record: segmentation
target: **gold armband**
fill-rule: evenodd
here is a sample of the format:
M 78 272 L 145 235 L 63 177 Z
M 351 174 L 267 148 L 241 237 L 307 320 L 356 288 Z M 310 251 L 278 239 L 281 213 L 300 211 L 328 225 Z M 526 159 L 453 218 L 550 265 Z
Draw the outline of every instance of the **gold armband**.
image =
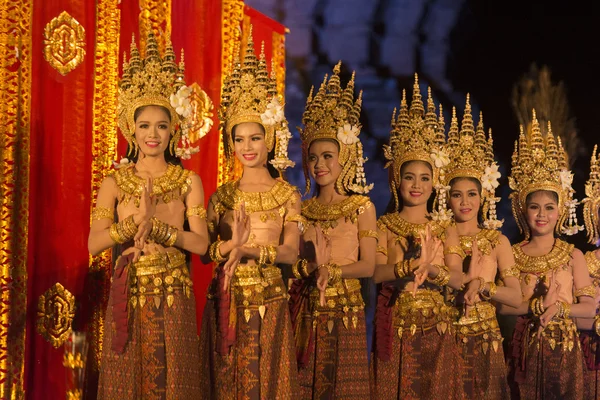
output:
M 577 297 L 584 296 L 588 296 L 594 298 L 596 294 L 596 289 L 593 285 L 589 285 L 582 288 L 576 290 L 574 294 L 576 298 Z
M 374 230 L 359 230 L 358 233 L 359 240 L 365 237 L 376 238 L 377 240 L 378 236 L 378 235 L 376 231 Z
M 94 208 L 92 212 L 91 217 L 92 222 L 104 219 L 108 219 L 112 221 L 114 221 L 114 209 L 109 208 L 105 207 L 98 206 Z
M 378 253 L 385 254 L 383 255 L 388 256 L 388 252 L 386 248 L 382 246 L 377 246 L 376 251 Z
M 223 242 L 224 244 L 224 241 L 220 241 L 220 240 L 211 244 L 209 248 L 209 256 L 212 261 L 218 264 L 226 260 L 226 257 L 223 257 L 220 252 L 220 247 Z
M 509 268 L 504 270 L 502 270 L 499 272 L 501 279 L 505 279 L 508 277 L 512 277 L 519 278 L 520 274 L 520 270 L 514 265 Z
M 444 255 L 456 254 L 464 260 L 466 258 L 466 254 L 462 247 L 458 245 L 452 245 L 444 249 Z
M 435 278 L 431 278 L 427 277 L 427 280 L 431 283 L 441 287 L 446 286 L 450 279 L 450 275 L 448 270 L 446 266 L 440 265 L 435 265 L 439 268 L 439 272 L 438 274 Z
M 185 214 L 187 218 L 194 216 L 198 216 L 203 219 L 207 217 L 207 212 L 203 205 L 198 205 L 188 207 Z

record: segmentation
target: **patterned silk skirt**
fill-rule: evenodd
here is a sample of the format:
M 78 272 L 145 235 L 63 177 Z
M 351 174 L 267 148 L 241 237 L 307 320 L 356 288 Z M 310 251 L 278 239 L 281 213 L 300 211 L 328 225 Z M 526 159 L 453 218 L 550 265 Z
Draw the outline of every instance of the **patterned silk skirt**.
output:
M 584 356 L 584 400 L 593 400 L 600 399 L 600 336 L 594 331 L 580 331 L 580 340 Z
M 503 339 L 499 329 L 494 306 L 488 302 L 481 302 L 470 308 L 468 314 L 461 317 L 456 325 L 458 342 L 462 347 L 462 354 L 464 362 L 463 378 L 465 395 L 471 399 L 510 399 L 510 393 L 507 380 L 507 371 L 502 343 Z
M 113 349 L 115 342 L 119 341 L 119 329 L 115 329 L 118 324 L 120 309 L 115 307 L 119 294 L 119 290 L 114 290 L 115 282 L 111 291 L 106 316 L 98 395 L 99 400 L 150 399 L 201 399 L 200 380 L 202 366 L 199 356 L 195 306 L 195 301 L 191 288 L 191 282 L 183 253 L 173 253 L 142 256 L 139 261 L 128 267 L 127 290 L 122 290 L 121 294 L 128 292 L 128 319 L 126 315 L 123 321 L 128 321 L 125 345 L 122 352 L 118 352 Z
M 299 393 L 298 380 L 291 321 L 287 301 L 286 289 L 281 278 L 280 269 L 273 267 L 241 266 L 237 267 L 230 291 L 226 294 L 222 289 L 222 271 L 218 267 L 217 275 L 209 289 L 208 299 L 203 315 L 200 344 L 201 361 L 204 371 L 201 379 L 202 399 L 283 399 L 296 399 Z M 224 337 L 229 340 L 224 346 Z
M 368 399 L 370 394 L 370 383 L 364 305 L 360 291 L 361 287 L 358 279 L 345 279 L 334 287 L 327 287 L 325 308 L 319 305 L 319 291 L 306 281 L 296 280 L 290 291 L 290 306 L 292 313 L 295 339 L 297 344 L 299 371 L 300 395 L 296 398 L 305 400 L 322 399 Z
M 562 320 L 556 319 L 550 322 L 539 336 L 538 331 L 539 323 L 527 316 L 520 316 L 517 321 L 511 344 L 511 357 L 509 361 L 509 380 L 512 386 L 512 397 L 526 400 L 533 399 L 582 399 L 584 395 L 584 364 L 582 351 L 576 327 L 572 319 Z
M 427 289 L 419 289 L 414 297 L 411 293 L 402 291 L 389 313 L 385 309 L 388 297 L 383 290 L 379 297 L 376 324 L 376 345 L 379 349 L 373 359 L 374 388 L 372 398 L 380 400 L 389 399 L 463 399 L 463 364 L 452 323 L 452 310 L 444 302 L 440 292 Z M 388 319 L 383 314 L 390 313 L 391 320 L 389 326 L 385 326 Z M 389 347 L 389 351 L 380 351 L 383 346 Z

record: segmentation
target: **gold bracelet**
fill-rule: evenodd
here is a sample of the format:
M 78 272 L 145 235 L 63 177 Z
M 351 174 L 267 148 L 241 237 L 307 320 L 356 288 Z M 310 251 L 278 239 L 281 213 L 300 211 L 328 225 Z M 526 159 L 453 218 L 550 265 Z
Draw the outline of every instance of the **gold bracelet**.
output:
M 448 270 L 446 266 L 440 265 L 435 265 L 439 268 L 439 272 L 438 274 L 435 278 L 431 278 L 427 277 L 427 280 L 431 283 L 440 287 L 446 286 L 450 279 L 450 275 Z
M 109 234 L 112 240 L 117 244 L 121 244 L 126 242 L 126 239 L 121 237 L 121 236 L 118 231 L 117 223 L 112 223 L 109 229 Z
M 485 283 L 486 283 L 484 278 L 482 277 L 478 277 L 475 279 L 479 280 L 480 283 L 479 284 L 478 292 L 480 295 L 482 294 L 484 289 L 485 289 Z
M 259 252 L 258 263 L 260 265 L 265 265 L 267 262 L 267 255 L 268 255 L 266 247 L 262 245 L 258 245 Z
M 169 228 L 169 235 L 167 239 L 164 243 L 165 247 L 172 247 L 175 245 L 178 235 L 179 230 L 172 226 L 170 227 Z
M 114 209 L 105 207 L 98 206 L 94 208 L 92 212 L 91 217 L 92 222 L 95 221 L 104 219 L 108 219 L 112 221 L 114 221 Z
M 150 235 L 150 237 L 154 242 L 162 244 L 168 239 L 169 228 L 168 224 L 154 217 L 153 216 L 152 220 L 152 229 Z
M 266 247 L 268 255 L 268 264 L 273 265 L 274 265 L 277 257 L 277 247 L 270 245 L 266 246 Z
M 342 271 L 340 266 L 336 264 L 330 264 L 332 263 L 326 265 L 329 273 L 329 285 L 333 285 L 341 281 Z
M 225 242 L 220 240 L 211 244 L 209 250 L 209 256 L 213 262 L 214 262 L 218 264 L 226 260 L 227 258 L 222 256 L 220 252 L 220 246 Z
M 311 275 L 308 272 L 308 263 L 306 259 L 302 259 L 299 267 L 299 271 L 302 277 L 307 278 Z
M 198 205 L 188 207 L 185 214 L 187 219 L 188 218 L 194 216 L 198 216 L 203 219 L 207 217 L 207 212 L 203 205 Z
M 407 260 L 403 260 L 396 263 L 394 267 L 394 273 L 397 279 L 401 279 L 405 277 L 406 275 L 404 271 L 404 264 L 408 262 Z
M 292 272 L 295 278 L 298 279 L 302 279 L 302 277 L 299 270 L 299 263 L 300 265 L 302 261 L 306 261 L 307 260 L 299 259 L 294 263 L 292 265 Z
M 452 245 L 444 249 L 444 255 L 456 254 L 464 260 L 466 258 L 466 254 L 462 247 L 458 245 Z
M 489 287 L 487 295 L 485 293 L 485 285 L 483 290 L 479 293 L 482 299 L 487 301 L 491 300 L 497 291 L 497 287 L 495 283 L 491 281 L 486 283 L 490 286 Z

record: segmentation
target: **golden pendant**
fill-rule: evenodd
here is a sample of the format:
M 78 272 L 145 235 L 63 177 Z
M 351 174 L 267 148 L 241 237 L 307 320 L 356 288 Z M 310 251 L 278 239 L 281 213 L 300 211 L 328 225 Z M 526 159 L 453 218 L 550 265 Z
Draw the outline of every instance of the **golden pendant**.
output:
M 414 324 L 412 324 L 410 328 L 411 335 L 415 336 L 413 335 L 416 333 L 417 327 L 415 324 Z
M 174 296 L 171 294 L 170 293 L 167 297 L 167 303 L 168 307 L 172 307 L 172 306 L 174 303 Z
M 264 320 L 264 316 L 266 311 L 266 307 L 264 305 L 260 305 L 258 308 L 259 314 L 262 320 L 263 318 Z
M 484 342 L 482 345 L 483 353 L 486 354 L 487 354 L 487 352 L 489 348 L 489 344 L 488 342 Z
M 399 327 L 397 333 L 399 338 L 401 339 L 402 337 L 403 331 L 403 327 Z
M 161 300 L 162 299 L 158 296 L 154 296 L 154 304 L 156 309 L 160 308 Z
M 352 316 L 352 321 L 354 329 L 358 328 L 357 327 L 358 319 L 359 318 L 355 315 Z
M 244 316 L 246 323 L 248 323 L 250 319 L 251 315 L 251 310 L 249 309 L 245 309 L 244 312 Z
M 495 339 L 492 343 L 492 347 L 495 353 L 496 351 L 497 353 L 499 345 L 498 341 L 495 341 Z
M 332 331 L 334 326 L 334 322 L 333 320 L 329 320 L 327 323 L 327 327 L 330 334 L 331 334 Z
M 139 298 L 139 304 L 141 308 L 143 308 L 146 302 L 146 296 L 144 295 L 140 295 Z
M 348 323 L 349 321 L 348 316 L 344 316 L 343 319 L 342 317 L 343 323 L 346 329 L 348 329 Z

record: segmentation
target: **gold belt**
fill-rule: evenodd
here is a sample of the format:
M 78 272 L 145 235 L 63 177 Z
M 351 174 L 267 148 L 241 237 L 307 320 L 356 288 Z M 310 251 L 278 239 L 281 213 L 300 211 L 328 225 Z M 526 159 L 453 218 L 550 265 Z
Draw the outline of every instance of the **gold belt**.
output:
M 232 282 L 233 286 L 248 286 L 266 283 L 269 285 L 275 283 L 282 278 L 280 269 L 271 265 L 264 266 L 254 265 L 239 265 L 236 269 L 234 278 Z
M 176 250 L 173 250 L 166 253 L 158 253 L 141 256 L 138 261 L 133 264 L 133 268 L 136 276 L 144 276 L 157 274 L 165 272 L 168 270 L 180 267 L 186 264 L 185 254 Z

